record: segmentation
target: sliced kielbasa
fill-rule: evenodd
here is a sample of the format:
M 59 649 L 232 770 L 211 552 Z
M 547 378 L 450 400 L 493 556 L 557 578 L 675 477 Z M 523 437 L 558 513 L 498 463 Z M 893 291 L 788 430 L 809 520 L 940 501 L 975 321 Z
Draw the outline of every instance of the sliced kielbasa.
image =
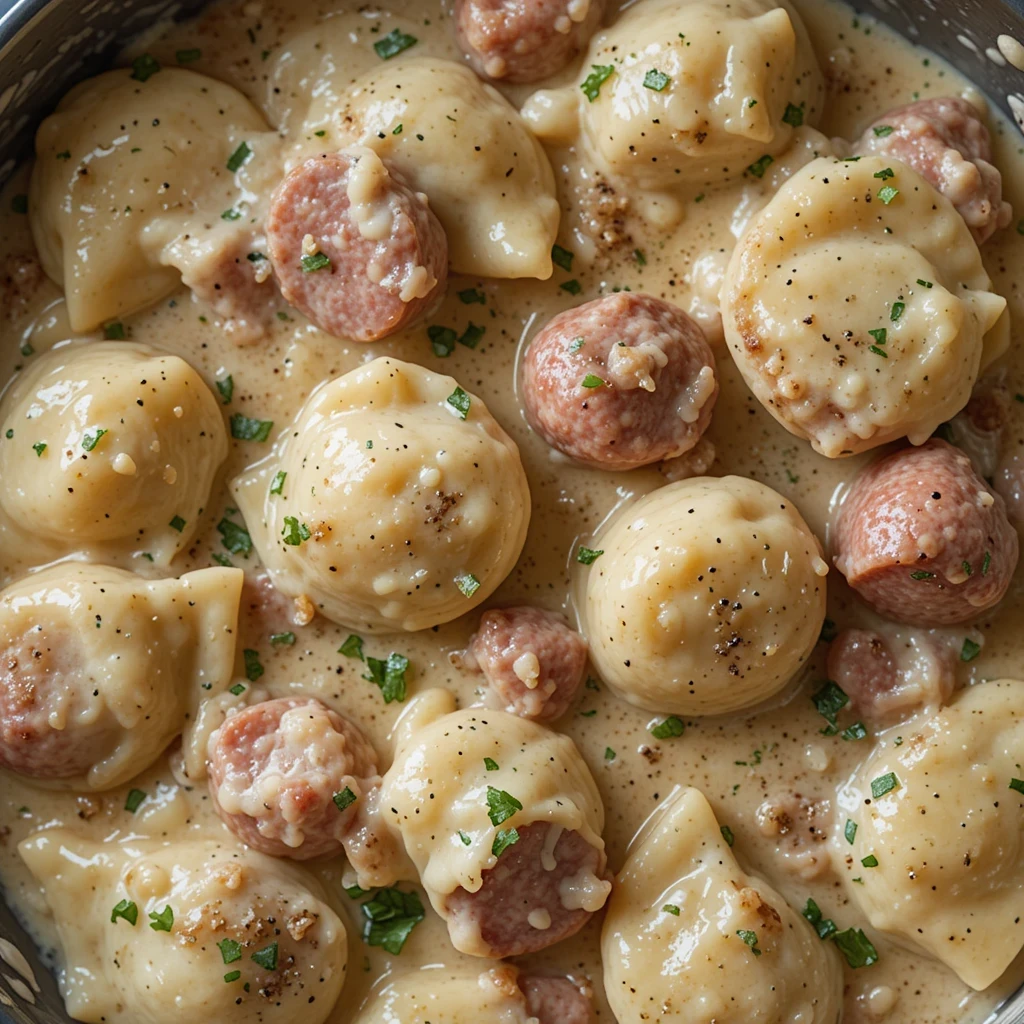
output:
M 578 932 L 592 915 L 591 906 L 598 910 L 607 897 L 608 884 L 595 882 L 601 854 L 576 831 L 564 831 L 546 822 L 535 822 L 517 829 L 519 840 L 503 852 L 495 866 L 483 872 L 482 885 L 475 893 L 459 887 L 446 898 L 446 916 L 452 941 L 458 949 L 487 947 L 489 957 L 504 958 L 542 950 Z
M 902 449 L 877 461 L 858 476 L 840 508 L 835 524 L 834 562 L 855 591 L 879 613 L 895 621 L 928 627 L 969 622 L 997 604 L 1007 591 L 1018 559 L 1018 538 L 1008 521 L 1004 501 L 977 475 L 969 458 L 955 447 L 934 438 L 920 447 Z
M 541 1024 L 590 1024 L 594 1020 L 592 1003 L 586 994 L 568 978 L 540 976 L 520 975 L 518 983 L 526 998 L 527 1012 Z
M 522 378 L 525 412 L 531 425 L 551 446 L 584 465 L 605 470 L 626 470 L 680 456 L 694 447 L 709 424 L 718 391 L 714 356 L 699 326 L 681 309 L 654 297 L 630 293 L 617 293 L 579 306 L 554 317 L 532 341 L 525 355 Z
M 208 755 L 210 792 L 214 806 L 229 829 L 247 845 L 262 853 L 300 860 L 341 853 L 346 835 L 357 826 L 359 805 L 378 784 L 375 752 L 357 727 L 318 701 L 307 698 L 282 698 L 255 704 L 228 718 L 211 737 Z
M 993 165 L 990 135 L 974 106 L 960 97 L 943 97 L 918 101 L 889 112 L 869 126 L 856 145 L 856 152 L 893 158 L 911 166 L 949 199 L 963 217 L 979 245 L 985 242 L 996 230 L 1007 226 L 1012 218 L 1012 207 L 1002 197 L 1001 172 Z
M 413 191 L 399 172 L 366 147 L 353 147 L 342 152 L 310 158 L 292 170 L 274 192 L 266 225 L 268 249 L 283 296 L 328 334 L 366 343 L 390 335 L 427 313 L 443 293 L 447 278 L 447 237 L 423 194 Z
M 584 679 L 588 650 L 586 641 L 559 616 L 546 610 L 530 607 L 514 607 L 488 611 L 482 616 L 478 630 L 470 642 L 469 654 L 509 712 L 523 717 L 540 721 L 554 720 L 566 712 Z
M 478 73 L 491 79 L 515 83 L 535 82 L 557 74 L 583 49 L 602 18 L 604 0 L 456 0 L 454 12 L 457 39 L 460 47 Z

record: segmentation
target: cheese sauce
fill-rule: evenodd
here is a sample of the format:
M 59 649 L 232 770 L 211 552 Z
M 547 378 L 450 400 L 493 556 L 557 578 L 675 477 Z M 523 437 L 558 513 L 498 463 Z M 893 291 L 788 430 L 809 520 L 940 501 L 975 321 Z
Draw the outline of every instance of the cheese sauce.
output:
M 779 186 L 776 173 L 832 151 L 831 136 L 853 139 L 882 112 L 913 99 L 979 93 L 942 61 L 831 0 L 796 0 L 829 86 L 819 134 L 802 127 L 765 177 L 745 176 L 720 189 L 673 194 L 595 187 L 589 162 L 570 145 L 546 142 L 562 208 L 558 242 L 573 258 L 559 260 L 549 280 L 490 278 L 479 272 L 513 258 L 495 251 L 473 254 L 453 245 L 453 271 L 443 303 L 428 319 L 379 343 L 355 344 L 328 337 L 283 303 L 266 336 L 246 346 L 207 305 L 182 288 L 139 313 L 115 318 L 129 342 L 160 348 L 190 363 L 223 401 L 222 413 L 274 422 L 266 440 L 231 439 L 227 462 L 171 564 L 156 562 L 137 544 L 79 546 L 100 560 L 153 580 L 231 562 L 253 580 L 261 570 L 258 555 L 226 551 L 219 523 L 242 520 L 227 483 L 266 457 L 316 386 L 384 354 L 449 375 L 482 400 L 519 447 L 532 495 L 532 518 L 523 554 L 487 605 L 533 604 L 577 617 L 583 581 L 575 553 L 621 505 L 666 483 L 656 468 L 615 474 L 580 468 L 557 456 L 526 424 L 517 388 L 517 365 L 525 345 L 554 314 L 591 298 L 622 290 L 650 293 L 690 310 L 705 329 L 717 360 L 721 392 L 706 438 L 714 445 L 713 475 L 737 474 L 767 484 L 792 501 L 826 548 L 833 504 L 871 454 L 830 461 L 784 430 L 748 391 L 723 341 L 716 294 L 739 231 Z M 793 683 L 761 707 L 728 717 L 686 718 L 684 735 L 658 739 L 649 730 L 662 719 L 617 699 L 594 671 L 581 697 L 555 728 L 572 738 L 592 771 L 604 805 L 608 866 L 619 872 L 632 837 L 677 787 L 698 787 L 734 838 L 733 852 L 746 872 L 765 879 L 799 911 L 812 898 L 842 928 L 865 927 L 880 955 L 877 964 L 845 973 L 844 1020 L 923 1024 L 980 1021 L 1024 979 L 1024 955 L 992 987 L 976 993 L 943 966 L 872 930 L 850 895 L 860 864 L 808 877 L 792 869 L 793 852 L 764 823 L 763 803 L 791 798 L 826 802 L 829 823 L 843 815 L 837 795 L 869 754 L 872 741 L 826 735 L 811 696 L 825 678 L 825 643 L 819 643 Z M 245 95 L 273 128 L 254 148 L 274 166 L 288 153 L 330 151 L 333 117 L 352 81 L 382 65 L 372 46 L 398 26 L 418 41 L 383 67 L 400 81 L 405 60 L 460 57 L 446 6 L 409 0 L 387 0 L 381 5 L 220 0 L 194 21 L 156 27 L 125 56 L 152 55 L 163 67 L 146 82 L 154 97 L 176 64 L 227 83 Z M 112 790 L 82 795 L 37 786 L 6 772 L 0 797 L 0 874 L 6 898 L 57 970 L 63 963 L 52 915 L 17 846 L 41 830 L 59 827 L 107 849 L 143 842 L 234 842 L 212 809 L 206 787 L 183 785 L 174 748 L 141 775 Z M 290 605 L 263 587 L 244 593 L 234 677 L 248 687 L 238 703 L 283 696 L 315 696 L 363 728 L 387 768 L 402 703 L 383 704 L 380 688 L 364 680 L 365 664 L 339 651 L 351 631 L 320 617 L 296 626 Z M 455 972 L 491 967 L 452 950 L 443 923 L 430 908 L 397 957 L 363 943 L 361 906 L 344 891 L 353 881 L 341 860 L 287 867 L 316 877 L 324 900 L 347 925 L 349 953 L 344 990 L 329 1018 L 333 1024 L 353 1021 L 370 992 L 416 968 L 443 965 Z M 30 289 L 34 245 L 18 198 L 29 191 L 26 167 L 4 188 L 0 249 L 10 272 L 0 360 L 0 377 L 16 382 L 56 343 L 74 336 L 62 292 L 47 280 Z M 405 635 L 364 634 L 365 654 L 384 659 L 393 651 L 409 658 L 409 697 L 438 686 L 453 691 L 461 708 L 481 700 L 484 683 L 460 658 L 480 618 L 472 612 L 445 625 Z M 956 663 L 959 684 L 1020 676 L 1024 655 L 1024 575 L 1019 569 L 1004 601 L 969 627 L 946 630 L 958 649 L 965 638 L 981 646 L 977 658 Z M 614 1020 L 603 993 L 599 916 L 577 936 L 521 961 L 592 984 L 598 1020 Z M 982 248 L 983 262 L 1015 325 L 1024 321 L 1024 234 L 1015 221 Z M 0 561 L 4 585 L 60 555 L 35 541 L 32 521 L 4 522 Z M 1024 212 L 1024 148 L 1018 131 L 996 115 L 989 120 L 1007 200 Z M 832 567 L 827 579 L 829 622 L 838 627 L 876 622 Z M 995 370 L 1011 395 L 1024 394 L 1024 356 L 1013 346 Z M 439 356 L 428 335 L 427 323 L 480 339 Z M 528 86 L 502 87 L 515 106 L 557 121 L 558 110 L 542 113 Z M 1009 444 L 1024 445 L 1024 402 L 1011 402 Z M 83 898 L 80 911 L 82 932 L 110 911 Z M 267 182 L 252 170 L 252 217 L 261 216 Z M 391 214 L 368 202 L 359 208 L 371 233 Z M 84 991 L 105 984 L 99 972 L 74 983 Z M 450 190 L 475 187 L 452 167 Z M 576 65 L 544 88 L 577 82 Z M 124 809 L 131 789 L 146 794 L 136 811 Z M 207 969 L 217 985 L 224 970 L 215 955 Z M 525 238 L 541 227 L 509 224 Z M 181 156 L 183 177 L 200 169 Z M 480 206 L 507 201 L 487 193 Z M 292 631 L 295 643 L 270 641 Z

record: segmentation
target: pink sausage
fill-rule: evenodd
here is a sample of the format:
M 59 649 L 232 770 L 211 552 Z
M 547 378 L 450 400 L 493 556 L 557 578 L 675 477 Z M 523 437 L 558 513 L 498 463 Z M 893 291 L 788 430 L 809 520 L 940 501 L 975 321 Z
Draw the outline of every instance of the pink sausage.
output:
M 521 975 L 517 981 L 525 996 L 527 1012 L 541 1024 L 590 1024 L 594 1020 L 592 1002 L 573 982 L 566 978 Z
M 119 739 L 119 727 L 112 715 L 100 706 L 87 675 L 75 664 L 85 656 L 71 635 L 51 636 L 40 629 L 34 629 L 23 635 L 10 639 L 0 652 L 0 766 L 28 778 L 53 780 L 79 777 L 112 753 Z M 63 711 L 64 728 L 53 725 L 50 712 L 58 707 Z
M 552 826 L 545 821 L 518 828 L 519 840 L 502 853 L 497 864 L 484 872 L 481 888 L 476 893 L 459 888 L 446 898 L 449 931 L 456 948 L 474 948 L 480 940 L 488 949 L 486 956 L 501 958 L 534 952 L 552 945 L 578 932 L 592 915 L 584 909 L 566 909 L 561 902 L 560 883 L 584 870 L 597 873 L 600 854 L 575 831 L 563 831 L 551 851 L 545 852 Z M 537 927 L 528 920 L 534 910 L 546 911 L 550 918 L 547 928 Z
M 531 83 L 557 74 L 582 50 L 601 21 L 605 0 L 456 0 L 454 16 L 458 44 L 476 71 L 482 76 L 512 83 Z
M 301 860 L 341 853 L 346 836 L 356 825 L 359 804 L 377 784 L 376 754 L 361 732 L 351 723 L 316 700 L 304 697 L 269 700 L 246 708 L 231 717 L 211 736 L 208 762 L 210 791 L 213 805 L 228 828 L 243 842 L 261 853 Z M 227 801 L 246 803 L 245 810 L 224 808 Z M 294 728 L 287 735 L 281 723 L 287 713 Z M 323 736 L 314 744 L 305 738 L 310 735 Z M 306 716 L 308 723 L 296 720 L 297 715 Z
M 588 650 L 586 641 L 557 615 L 539 608 L 517 607 L 488 611 L 482 616 L 479 628 L 470 643 L 470 653 L 492 688 L 506 704 L 506 710 L 521 717 L 541 721 L 553 720 L 565 713 L 579 689 L 584 677 Z
M 979 245 L 985 242 L 995 231 L 1008 225 L 1012 218 L 1012 207 L 1002 197 L 1002 181 L 1000 171 L 993 165 L 990 136 L 976 109 L 965 100 L 955 96 L 917 101 L 889 112 L 868 127 L 856 146 L 856 152 L 890 157 L 909 165 L 930 182 L 949 199 L 963 217 Z
M 331 336 L 364 342 L 380 340 L 426 314 L 443 294 L 447 279 L 448 239 L 423 195 L 412 190 L 398 171 L 378 159 L 369 149 L 355 149 L 308 159 L 285 177 L 273 195 L 266 225 L 269 255 L 284 298 Z M 364 159 L 373 172 L 356 176 L 355 169 Z M 353 207 L 353 188 L 358 201 Z
M 857 477 L 835 521 L 834 562 L 854 590 L 879 613 L 895 621 L 928 627 L 969 622 L 995 606 L 1007 591 L 1018 559 L 1018 538 L 1008 521 L 1004 503 L 976 473 L 969 458 L 951 445 L 934 438 L 920 447 L 902 449 L 877 461 Z
M 679 308 L 651 296 L 620 292 L 576 307 L 553 318 L 531 342 L 524 360 L 522 378 L 523 397 L 527 419 L 548 444 L 585 466 L 609 470 L 626 470 L 677 457 L 692 449 L 708 426 L 718 393 L 714 356 L 699 326 Z

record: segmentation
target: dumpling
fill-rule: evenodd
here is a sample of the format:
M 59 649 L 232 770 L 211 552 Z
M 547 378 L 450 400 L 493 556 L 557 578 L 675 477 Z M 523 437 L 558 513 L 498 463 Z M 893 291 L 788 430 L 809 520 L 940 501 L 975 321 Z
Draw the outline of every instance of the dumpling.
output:
M 737 243 L 721 294 L 725 336 L 739 371 L 762 404 L 790 433 L 809 440 L 816 451 L 832 458 L 862 452 L 905 436 L 919 445 L 966 404 L 977 377 L 1009 344 L 1005 299 L 994 293 L 974 240 L 959 213 L 928 182 L 905 164 L 867 156 L 850 161 L 816 159 L 790 178 Z
M 685 1024 L 833 1024 L 842 1016 L 843 976 L 838 956 L 771 886 L 742 872 L 704 795 L 697 789 L 678 790 L 662 805 L 633 842 L 625 865 L 617 876 L 605 920 L 601 940 L 605 992 L 618 1022 L 647 1020 Z
M 380 804 L 390 827 L 400 834 L 433 907 L 447 923 L 452 942 L 462 953 L 497 958 L 537 951 L 577 932 L 605 902 L 610 885 L 604 878 L 606 859 L 603 840 L 604 810 L 594 779 L 571 738 L 505 712 L 474 708 L 443 714 L 429 721 L 424 717 L 400 740 L 393 765 L 385 775 Z
M 148 581 L 123 570 L 69 561 L 35 573 L 0 592 L 0 766 L 30 778 L 86 790 L 105 790 L 120 784 L 152 764 L 186 724 L 185 759 L 194 769 L 203 756 L 189 745 L 200 700 L 218 696 L 231 682 L 243 572 L 237 569 L 208 568 L 174 579 Z
M 192 1024 L 203 1020 L 227 1024 L 321 1024 L 328 1018 L 344 984 L 347 961 L 347 931 L 315 880 L 284 862 L 212 841 L 186 841 L 155 848 L 149 843 L 128 847 L 85 840 L 62 828 L 40 832 L 19 844 L 19 853 L 41 887 L 62 944 L 63 958 L 60 985 L 68 1015 L 87 1024 Z
M 231 487 L 276 588 L 293 597 L 308 595 L 327 618 L 355 629 L 381 631 L 426 629 L 456 618 L 483 602 L 511 571 L 523 547 L 530 515 L 530 493 L 517 448 L 479 399 L 462 390 L 452 378 L 391 358 L 379 358 L 327 383 L 311 394 L 271 459 L 234 480 Z
M 1024 834 L 1021 827 L 1024 804 L 1021 763 L 1024 746 L 1024 682 L 1004 679 L 982 682 L 959 692 L 948 707 L 921 722 L 912 734 L 902 725 L 902 743 L 880 742 L 851 785 L 839 795 L 849 817 L 838 822 L 836 851 L 861 881 L 848 889 L 873 926 L 894 935 L 901 943 L 937 958 L 974 989 L 983 990 L 998 979 L 1024 947 Z M 852 847 L 846 839 L 854 832 Z
M 144 551 L 155 564 L 165 565 L 192 541 L 217 472 L 227 455 L 228 442 L 220 405 L 195 369 L 182 359 L 144 345 L 119 342 L 61 345 L 39 358 L 13 383 L 0 405 L 0 504 L 13 529 L 30 545 L 38 542 L 62 550 L 95 550 L 115 556 Z
M 142 80 L 130 69 L 115 70 L 82 82 L 65 95 L 57 109 L 38 129 L 29 210 L 33 235 L 46 274 L 65 289 L 71 328 L 80 333 L 146 306 L 174 290 L 182 280 L 227 315 L 252 316 L 260 302 L 273 300 L 272 284 L 259 288 L 259 268 L 245 258 L 254 248 L 252 222 L 262 220 L 263 206 L 281 169 L 274 150 L 276 141 L 258 110 L 230 85 L 181 68 L 162 68 Z M 225 308 L 241 298 L 253 308 Z
M 388 64 L 364 76 L 351 88 L 345 107 L 314 103 L 306 120 L 307 129 L 329 130 L 331 136 L 370 147 L 402 173 L 415 189 L 426 194 L 448 237 L 450 261 L 453 271 L 496 278 L 549 278 L 552 272 L 551 249 L 557 235 L 560 213 L 552 169 L 541 146 L 515 110 L 497 90 L 481 81 L 469 68 L 455 62 L 430 58 L 415 58 Z
M 580 132 L 595 162 L 609 177 L 646 189 L 667 189 L 717 183 L 741 175 L 749 165 L 782 152 L 790 144 L 795 126 L 817 123 L 824 101 L 823 80 L 805 28 L 792 5 L 765 0 L 648 0 L 627 9 L 610 28 L 594 38 L 572 95 L 579 108 Z M 528 120 L 543 134 L 565 134 L 565 126 L 540 112 L 563 106 L 550 94 L 541 93 L 527 105 Z
M 722 714 L 748 708 L 779 692 L 804 663 L 816 643 L 825 614 L 827 566 L 819 543 L 793 504 L 767 486 L 749 479 L 732 476 L 721 478 L 698 477 L 665 486 L 622 509 L 592 543 L 601 553 L 586 571 L 582 619 L 593 662 L 611 689 L 625 701 L 651 711 L 687 715 Z

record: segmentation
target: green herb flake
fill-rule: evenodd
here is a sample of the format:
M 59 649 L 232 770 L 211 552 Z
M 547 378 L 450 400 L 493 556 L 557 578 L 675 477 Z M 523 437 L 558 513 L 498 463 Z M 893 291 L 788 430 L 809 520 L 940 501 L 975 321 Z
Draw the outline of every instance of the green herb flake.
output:
M 218 524 L 217 529 L 221 536 L 222 544 L 226 550 L 233 554 L 239 554 L 246 557 L 251 553 L 253 545 L 250 534 L 245 528 L 226 518 L 222 518 Z
M 400 123 L 392 130 L 392 135 L 396 136 L 402 134 L 404 125 Z
M 603 379 L 596 375 L 588 373 L 581 382 L 581 387 L 589 389 L 593 389 L 605 386 L 606 383 Z
M 803 125 L 804 121 L 804 111 L 803 104 L 796 106 L 791 103 L 788 103 L 782 118 L 783 123 L 788 124 L 793 127 L 799 127 Z
M 879 957 L 876 949 L 861 929 L 851 928 L 833 935 L 833 940 L 845 958 L 850 967 L 856 969 L 872 965 L 878 961 Z
M 218 552 L 212 552 L 211 557 L 214 562 L 222 567 L 233 568 L 234 566 L 233 562 L 226 556 Z M 153 560 L 151 555 L 147 553 L 143 553 L 143 557 L 147 557 L 151 561 Z
M 379 687 L 386 704 L 396 701 L 401 702 L 405 700 L 407 695 L 407 685 L 406 674 L 410 664 L 408 658 L 393 651 L 386 660 L 369 657 L 364 658 L 369 671 L 363 675 L 364 679 Z
M 233 173 L 238 171 L 252 155 L 252 151 L 247 142 L 243 141 L 230 156 L 226 165 L 228 170 Z
M 836 728 L 836 719 L 838 714 L 849 702 L 849 697 L 834 681 L 827 681 L 821 688 L 812 695 L 812 700 L 818 712 L 829 724 L 831 730 L 827 735 L 834 735 Z
M 133 60 L 131 79 L 144 82 L 162 69 L 159 63 L 151 54 L 143 54 Z
M 488 785 L 486 797 L 488 808 L 488 815 L 493 826 L 499 826 L 519 811 L 523 810 L 523 806 L 514 796 L 503 790 Z
M 733 831 L 727 826 L 720 826 L 720 832 L 724 840 L 729 847 L 733 847 L 735 842 L 735 837 Z
M 982 564 L 981 571 L 981 576 L 987 576 L 991 565 L 992 557 L 990 551 L 986 551 L 984 557 Z
M 134 814 L 147 797 L 145 792 L 136 788 L 132 788 L 127 795 L 124 807 L 127 812 Z
M 877 197 L 886 206 L 890 205 L 895 198 L 900 194 L 898 189 L 887 185 L 878 190 Z
M 878 799 L 899 787 L 899 781 L 895 773 L 889 772 L 877 778 L 873 779 L 870 786 L 872 797 Z
M 295 516 L 284 516 L 282 534 L 283 543 L 289 546 L 299 546 L 311 537 L 311 532 L 309 528 L 305 523 L 301 523 Z
M 243 953 L 243 948 L 240 943 L 230 938 L 227 938 L 217 943 L 217 946 L 220 951 L 222 958 L 222 962 L 227 965 L 241 960 Z
M 1012 778 L 1009 784 L 1009 788 L 1014 791 L 1019 793 L 1024 794 L 1024 780 Z
M 492 855 L 499 857 L 509 847 L 518 842 L 520 837 L 518 831 L 514 828 L 503 829 L 498 831 L 495 836 L 492 845 Z
M 363 939 L 368 945 L 382 948 L 393 955 L 399 955 L 414 927 L 424 919 L 424 909 L 417 893 L 405 893 L 396 888 L 380 889 L 372 899 L 361 905 L 366 920 L 363 932 Z
M 461 388 L 457 386 L 454 391 L 446 400 L 448 406 L 455 410 L 461 420 L 466 420 L 470 411 L 471 403 L 471 396 Z
M 647 265 L 647 260 L 645 255 L 641 249 L 635 249 L 633 254 L 638 266 L 643 267 Z
M 594 102 L 598 98 L 602 86 L 615 71 L 614 65 L 598 65 L 594 64 L 590 73 L 581 84 L 581 89 L 590 102 Z
M 874 173 L 873 177 L 882 180 L 888 180 L 893 178 L 895 174 L 892 168 L 886 167 Z
M 574 296 L 579 295 L 582 291 L 582 287 L 577 279 L 572 279 L 571 280 L 564 282 L 560 285 L 560 289 Z
M 288 631 L 289 632 L 274 633 L 270 635 L 270 641 L 273 646 L 291 646 L 295 644 L 296 638 L 294 632 Z
M 362 889 L 358 884 L 357 884 L 344 888 L 344 890 L 349 897 L 354 900 L 359 899 L 363 896 L 368 894 L 369 890 Z
M 272 480 L 269 492 L 272 495 L 282 495 L 283 489 L 287 476 L 287 472 L 278 470 Z
M 202 57 L 201 50 L 197 48 L 191 49 L 184 49 L 176 51 L 176 60 L 178 64 L 182 64 L 191 63 L 199 60 Z
M 450 328 L 439 325 L 430 325 L 426 330 L 435 356 L 442 358 L 450 356 L 454 349 L 458 339 L 456 332 Z
M 234 384 L 232 375 L 228 374 L 225 378 L 216 381 L 216 387 L 222 398 L 222 403 L 226 405 L 231 402 L 233 395 Z
M 857 722 L 840 732 L 841 738 L 847 741 L 858 741 L 864 739 L 869 735 L 866 726 L 861 722 Z
M 331 267 L 331 261 L 325 253 L 321 252 L 310 254 L 303 254 L 300 259 L 301 267 L 304 273 L 309 273 L 319 271 L 323 269 Z
M 576 561 L 580 564 L 586 565 L 590 565 L 594 563 L 598 557 L 604 553 L 603 549 L 593 549 L 580 545 L 577 551 Z
M 806 905 L 801 914 L 814 928 L 820 939 L 825 940 L 836 934 L 837 927 L 833 921 L 824 917 L 820 908 L 813 899 L 808 898 Z
M 174 920 L 173 909 L 168 905 L 158 912 L 149 912 L 150 924 L 150 928 L 155 931 L 171 932 Z
M 883 346 L 887 344 L 887 328 L 879 328 L 868 331 L 869 335 L 873 337 L 878 345 Z
M 138 918 L 138 908 L 135 903 L 127 899 L 121 899 L 112 909 L 110 920 L 113 924 L 120 918 L 125 920 L 130 926 L 135 926 Z
M 757 948 L 758 941 L 758 937 L 755 931 L 744 929 L 736 930 L 736 935 L 740 937 L 743 942 L 749 947 L 755 956 L 762 956 L 762 951 Z
M 651 735 L 658 739 L 666 739 L 678 737 L 683 735 L 685 730 L 685 725 L 681 718 L 673 715 L 668 717 L 650 729 Z
M 651 69 L 647 71 L 643 80 L 643 86 L 648 89 L 658 92 L 662 92 L 668 86 L 671 81 L 671 77 L 660 70 L 655 69 Z
M 746 171 L 755 177 L 761 179 L 764 175 L 768 168 L 774 161 L 773 157 L 766 154 L 746 168 Z
M 677 905 L 671 904 L 666 904 L 662 906 L 662 911 L 677 917 L 680 915 L 680 909 Z
M 230 425 L 232 437 L 239 440 L 266 442 L 274 425 L 273 421 L 251 418 L 238 413 L 231 416 Z
M 489 757 L 483 758 L 485 769 L 487 772 L 499 770 L 499 765 L 495 760 Z
M 363 645 L 363 641 L 361 637 L 354 634 L 350 634 L 339 648 L 337 652 L 349 658 L 354 658 L 360 660 L 364 660 Z
M 557 244 L 552 245 L 551 255 L 552 261 L 559 267 L 567 271 L 571 271 L 574 258 L 574 253 Z
M 459 838 L 463 845 L 468 847 L 472 845 L 472 840 L 470 836 L 460 829 L 457 834 Z
M 383 60 L 388 60 L 413 46 L 418 42 L 417 38 L 396 28 L 373 44 L 373 48 L 379 58 Z
M 37 456 L 37 457 L 41 457 L 47 448 L 47 444 L 44 442 L 37 442 L 32 446 Z
M 169 527 L 181 533 L 186 525 L 186 521 L 180 515 L 175 515 L 169 522 Z
M 960 656 L 961 661 L 966 663 L 975 659 L 981 651 L 981 645 L 969 638 L 965 638 L 961 649 Z
M 221 219 L 228 221 L 236 221 L 241 219 L 242 213 L 236 209 L 230 208 L 222 212 Z
M 356 802 L 357 797 L 350 787 L 347 786 L 339 792 L 334 793 L 332 799 L 338 810 L 342 812 Z
M 241 976 L 240 970 L 235 970 L 228 972 L 223 975 L 223 981 L 226 983 L 232 983 L 239 980 Z
M 879 863 L 877 858 L 874 854 L 869 854 L 861 859 L 862 866 L 869 868 L 873 868 L 877 867 Z
M 250 682 L 255 682 L 264 674 L 265 670 L 260 661 L 259 651 L 251 649 L 243 649 L 243 656 L 245 675 Z
M 125 328 L 122 322 L 115 321 L 104 325 L 104 338 L 107 340 L 124 340 L 126 336 Z
M 915 570 L 910 573 L 910 578 L 916 581 L 921 581 L 934 578 L 935 574 L 929 571 L 923 570 Z
M 934 286 L 933 282 L 928 281 L 923 279 L 917 279 L 916 283 L 921 286 L 927 289 L 932 289 Z
M 463 289 L 457 293 L 459 300 L 466 305 L 479 304 L 486 305 L 486 294 L 475 288 Z
M 476 325 L 470 321 L 462 335 L 458 339 L 458 343 L 470 349 L 475 349 L 485 334 L 486 327 Z
M 278 943 L 275 941 L 263 948 L 252 953 L 250 959 L 258 965 L 268 971 L 276 971 L 278 963 Z
M 869 351 L 883 358 L 888 358 L 888 353 L 883 349 L 875 345 L 869 346 Z
M 892 134 L 895 129 L 889 125 L 879 125 L 874 127 L 873 130 L 876 137 L 886 137 Z
M 610 747 L 606 747 L 604 754 L 604 759 L 609 762 L 615 760 L 617 756 L 616 751 Z
M 237 683 L 230 687 L 229 691 L 232 695 L 239 696 L 246 691 L 246 686 L 241 683 Z
M 893 303 L 890 314 L 890 318 L 891 322 L 898 322 L 901 318 L 905 310 L 905 303 L 901 301 L 898 301 Z
M 65 150 L 56 154 L 56 159 L 64 161 L 67 161 L 71 159 L 71 154 L 69 150 Z
M 585 343 L 585 339 L 581 336 L 573 339 L 568 345 L 569 352 L 574 354 L 584 347 Z
M 95 433 L 91 434 L 87 432 L 83 435 L 82 444 L 82 448 L 88 452 L 92 452 L 96 447 L 102 437 L 109 432 L 105 429 L 98 429 Z

